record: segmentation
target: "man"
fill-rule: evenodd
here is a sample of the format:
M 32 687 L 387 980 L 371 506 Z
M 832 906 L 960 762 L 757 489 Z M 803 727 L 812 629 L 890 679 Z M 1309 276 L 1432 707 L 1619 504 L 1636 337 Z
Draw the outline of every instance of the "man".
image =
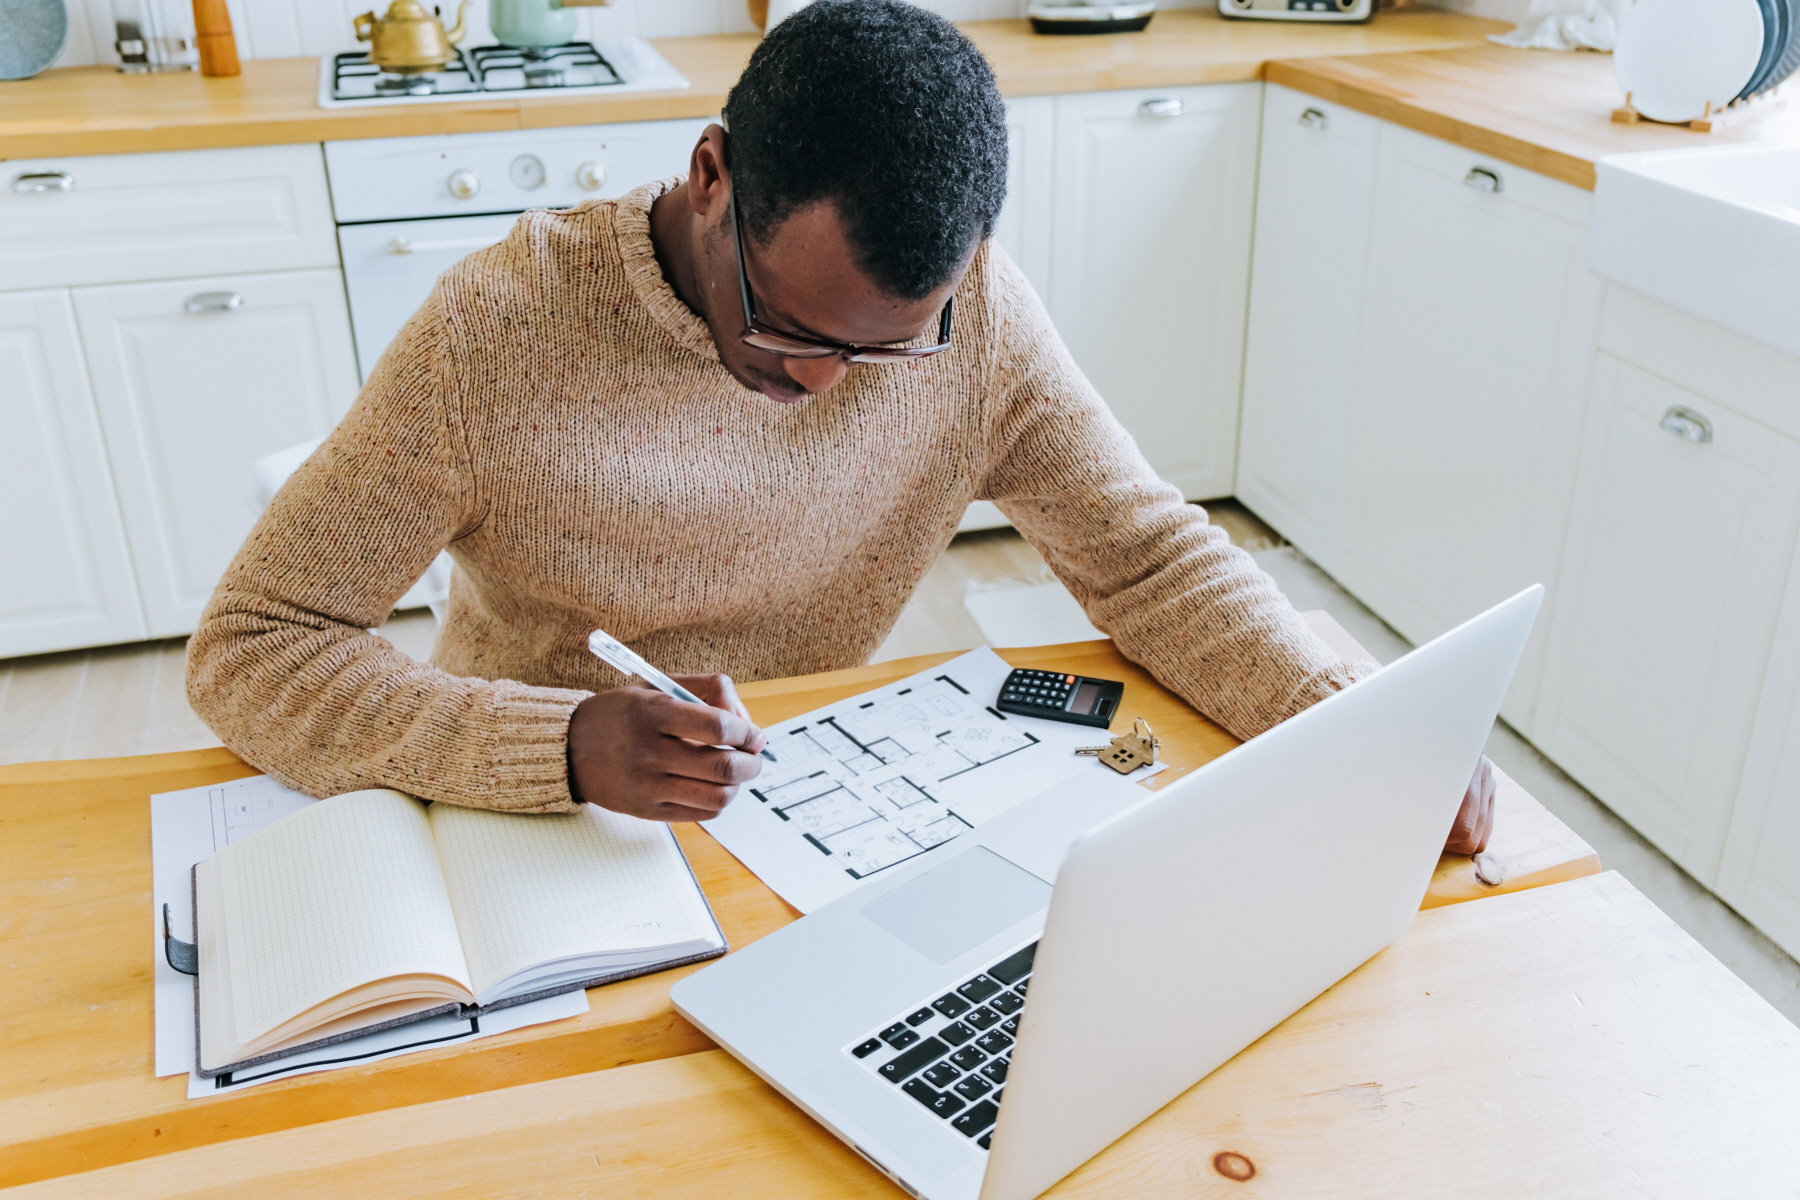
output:
M 526 812 L 563 811 L 585 801 L 656 820 L 706 819 L 756 773 L 762 740 L 723 674 L 754 680 L 864 663 L 975 498 L 995 500 L 1122 650 L 1235 734 L 1251 737 L 1374 668 L 1341 659 L 1310 632 L 1270 579 L 1153 472 L 1077 370 L 1019 270 L 988 239 L 1003 198 L 1007 157 L 1004 111 L 985 60 L 948 22 L 899 0 L 819 0 L 769 33 L 713 126 L 693 150 L 689 175 L 565 212 L 528 212 L 505 241 L 454 266 L 380 360 L 352 412 L 278 495 L 223 579 L 190 646 L 189 698 L 228 745 L 277 778 L 317 796 L 387 785 L 436 801 Z M 430 667 L 366 634 L 446 546 L 458 564 L 447 617 Z M 587 654 L 585 637 L 603 627 L 682 680 L 713 707 L 681 703 L 623 679 Z

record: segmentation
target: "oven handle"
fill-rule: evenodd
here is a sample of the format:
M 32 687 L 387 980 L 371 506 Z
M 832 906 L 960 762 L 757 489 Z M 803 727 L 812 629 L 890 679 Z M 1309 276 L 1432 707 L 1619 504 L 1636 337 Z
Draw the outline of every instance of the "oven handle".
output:
M 503 234 L 497 237 L 416 241 L 403 237 L 392 238 L 385 247 L 387 253 L 393 255 L 406 255 L 423 252 L 482 249 L 496 244 L 507 236 Z

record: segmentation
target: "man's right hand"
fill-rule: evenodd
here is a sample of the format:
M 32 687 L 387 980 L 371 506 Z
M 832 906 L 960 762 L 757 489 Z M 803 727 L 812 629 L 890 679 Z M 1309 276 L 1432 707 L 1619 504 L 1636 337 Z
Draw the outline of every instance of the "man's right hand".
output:
M 644 685 L 629 686 L 593 695 L 579 704 L 571 717 L 568 738 L 570 781 L 574 797 L 628 815 L 668 822 L 705 820 L 717 815 L 743 785 L 759 773 L 765 734 L 750 719 L 727 676 L 673 676 L 682 685 L 708 703 L 705 707 L 682 701 Z

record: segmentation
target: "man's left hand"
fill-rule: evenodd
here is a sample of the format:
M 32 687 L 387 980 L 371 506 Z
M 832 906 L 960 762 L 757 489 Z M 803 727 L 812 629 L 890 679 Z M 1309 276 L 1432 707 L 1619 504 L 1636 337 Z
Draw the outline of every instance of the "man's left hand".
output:
M 1494 805 L 1496 786 L 1493 765 L 1484 754 L 1478 761 L 1474 775 L 1463 798 L 1461 807 L 1446 842 L 1445 852 L 1472 856 L 1485 850 L 1492 833 L 1494 821 Z

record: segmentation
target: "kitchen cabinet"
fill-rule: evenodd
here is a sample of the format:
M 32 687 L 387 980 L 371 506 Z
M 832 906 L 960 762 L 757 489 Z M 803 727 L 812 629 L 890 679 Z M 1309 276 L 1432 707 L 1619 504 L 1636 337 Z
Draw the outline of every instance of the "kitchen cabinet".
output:
M 1041 96 L 1005 100 L 1009 148 L 1007 195 L 992 237 L 1014 259 L 1042 300 L 1048 297 L 1050 247 L 1052 238 L 1052 183 L 1051 172 L 1055 111 L 1053 97 Z M 1009 521 L 995 504 L 978 500 L 970 505 L 958 526 L 959 532 L 1008 526 Z
M 1246 357 L 1239 496 L 1410 641 L 1422 643 L 1533 582 L 1555 588 L 1603 287 L 1583 264 L 1590 195 L 1575 188 L 1279 87 L 1270 87 L 1264 126 L 1256 262 Z M 1544 660 L 1545 622 L 1539 621 L 1502 712 L 1528 734 Z
M 1534 740 L 1575 778 L 1703 883 L 1715 880 L 1800 520 L 1800 442 L 1676 384 L 1603 352 L 1598 358 L 1559 597 L 1554 610 L 1541 710 Z
M 75 289 L 74 302 L 125 520 L 150 637 L 191 633 L 213 588 L 254 521 L 244 493 L 248 464 L 263 456 L 327 433 L 355 396 L 358 380 L 340 274 L 335 270 L 312 270 Z
M 165 279 L 206 274 L 336 266 L 334 229 L 323 155 L 318 144 L 7 161 L 4 166 L 8 186 L 0 192 L 0 290 Z
M 0 509 L 6 516 L 0 527 L 0 658 L 144 638 L 147 631 L 132 579 L 132 567 L 81 353 L 74 313 L 66 290 L 0 293 Z
M 1049 96 L 1011 98 L 1005 102 L 1009 143 L 1007 195 L 993 235 L 1015 261 L 1042 298 L 1048 295 L 1052 233 L 1052 162 L 1056 100 Z
M 1275 84 L 1265 94 L 1237 477 L 1237 496 L 1329 573 L 1341 572 L 1342 521 L 1350 482 L 1349 442 L 1353 383 L 1362 319 L 1381 121 Z
M 1790 568 L 1749 745 L 1714 886 L 1719 895 L 1791 955 L 1800 957 L 1800 865 L 1800 562 Z
M 1230 496 L 1233 491 L 1262 86 L 1250 83 L 1055 96 L 1052 208 L 1055 234 L 1050 251 L 1049 311 L 1073 356 L 1158 472 L 1193 500 Z
M 1543 582 L 1554 596 L 1603 287 L 1583 262 L 1590 194 L 1392 125 L 1382 127 L 1347 452 L 1351 467 L 1337 568 L 1339 580 L 1411 642 L 1423 643 L 1527 585 Z M 1546 638 L 1541 621 L 1522 658 L 1503 711 L 1514 725 L 1530 733 Z

